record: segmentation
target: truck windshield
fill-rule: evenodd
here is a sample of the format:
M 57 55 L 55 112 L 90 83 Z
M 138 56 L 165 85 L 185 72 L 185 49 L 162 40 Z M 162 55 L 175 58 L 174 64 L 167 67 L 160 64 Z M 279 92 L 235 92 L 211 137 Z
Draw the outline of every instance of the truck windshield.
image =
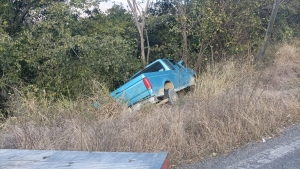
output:
M 129 79 L 133 79 L 138 76 L 144 73 L 148 73 L 153 72 L 163 71 L 165 70 L 161 63 L 159 62 L 157 62 L 152 65 L 146 68 L 135 75 L 131 78 Z

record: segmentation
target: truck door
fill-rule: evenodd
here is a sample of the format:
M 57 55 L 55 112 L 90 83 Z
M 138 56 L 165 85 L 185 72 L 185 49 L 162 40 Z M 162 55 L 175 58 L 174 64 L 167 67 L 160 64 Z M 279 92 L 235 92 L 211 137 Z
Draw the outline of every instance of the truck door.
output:
M 179 73 L 180 83 L 181 87 L 184 86 L 188 85 L 190 81 L 191 77 L 190 72 L 189 74 L 188 69 L 182 66 L 177 63 L 176 65 L 179 67 Z
M 180 88 L 180 73 L 178 68 L 174 66 L 177 66 L 173 64 L 168 60 L 164 59 L 164 63 L 168 66 L 170 70 L 168 72 L 169 76 L 168 76 L 172 82 L 176 90 L 179 86 Z

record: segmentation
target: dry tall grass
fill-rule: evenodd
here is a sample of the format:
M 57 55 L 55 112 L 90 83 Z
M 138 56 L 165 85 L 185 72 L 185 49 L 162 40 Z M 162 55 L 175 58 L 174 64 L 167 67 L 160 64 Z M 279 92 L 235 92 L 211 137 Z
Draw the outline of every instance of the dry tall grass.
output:
M 269 138 L 277 134 L 286 126 L 300 121 L 299 93 L 300 61 L 299 48 L 284 43 L 278 50 L 274 63 L 264 70 L 259 72 L 254 70 L 254 65 L 229 61 L 216 65 L 208 72 L 201 74 L 197 80 L 197 86 L 195 90 L 186 94 L 173 106 L 165 105 L 158 107 L 154 105 L 147 106 L 138 111 L 130 112 L 125 107 L 108 98 L 108 94 L 100 84 L 93 85 L 97 94 L 94 98 L 82 98 L 75 101 L 63 100 L 59 102 L 52 102 L 45 99 L 39 100 L 33 97 L 17 97 L 13 99 L 10 106 L 15 116 L 8 119 L 2 127 L 0 141 L 0 148 L 45 149 L 72 150 L 105 151 L 123 151 L 146 152 L 169 151 L 171 163 L 175 165 L 201 159 L 223 153 L 227 153 L 236 148 L 251 142 Z M 106 103 L 99 110 L 93 107 L 94 100 L 101 100 Z

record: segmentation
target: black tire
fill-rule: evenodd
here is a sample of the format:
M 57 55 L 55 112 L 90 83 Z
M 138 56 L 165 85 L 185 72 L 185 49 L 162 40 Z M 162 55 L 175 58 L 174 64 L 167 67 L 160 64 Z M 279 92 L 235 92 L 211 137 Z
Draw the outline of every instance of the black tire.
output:
M 167 99 L 168 97 L 168 103 L 173 104 L 178 100 L 178 96 L 175 90 L 170 88 L 165 90 L 165 95 Z

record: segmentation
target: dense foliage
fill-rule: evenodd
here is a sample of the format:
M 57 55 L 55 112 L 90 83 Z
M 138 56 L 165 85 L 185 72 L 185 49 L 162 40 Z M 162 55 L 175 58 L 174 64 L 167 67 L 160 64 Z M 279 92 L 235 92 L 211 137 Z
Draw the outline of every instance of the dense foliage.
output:
M 0 83 L 0 102 L 1 114 L 5 114 L 5 104 L 11 93 L 19 91 L 27 91 L 34 92 L 37 96 L 50 97 L 56 99 L 63 97 L 73 99 L 82 94 L 87 95 L 92 94 L 89 87 L 92 80 L 96 80 L 104 84 L 111 90 L 117 87 L 124 82 L 135 72 L 144 66 L 140 58 L 140 38 L 130 12 L 117 5 L 106 11 L 101 11 L 99 7 L 100 0 L 73 0 L 69 1 L 61 0 L 48 1 L 44 0 L 0 0 L 0 72 L 1 76 Z M 182 59 L 182 55 L 186 55 L 188 65 L 197 71 L 201 70 L 201 66 L 230 56 L 255 55 L 261 44 L 272 8 L 273 0 L 255 0 L 251 1 L 245 0 L 240 1 L 232 0 L 191 0 L 184 3 L 162 0 L 150 5 L 146 19 L 144 39 L 148 36 L 151 51 L 149 60 L 152 61 L 158 58 L 171 58 L 177 60 Z M 300 37 L 300 2 L 296 0 L 282 0 L 272 35 L 272 40 L 283 40 Z M 183 47 L 187 43 L 187 52 Z

